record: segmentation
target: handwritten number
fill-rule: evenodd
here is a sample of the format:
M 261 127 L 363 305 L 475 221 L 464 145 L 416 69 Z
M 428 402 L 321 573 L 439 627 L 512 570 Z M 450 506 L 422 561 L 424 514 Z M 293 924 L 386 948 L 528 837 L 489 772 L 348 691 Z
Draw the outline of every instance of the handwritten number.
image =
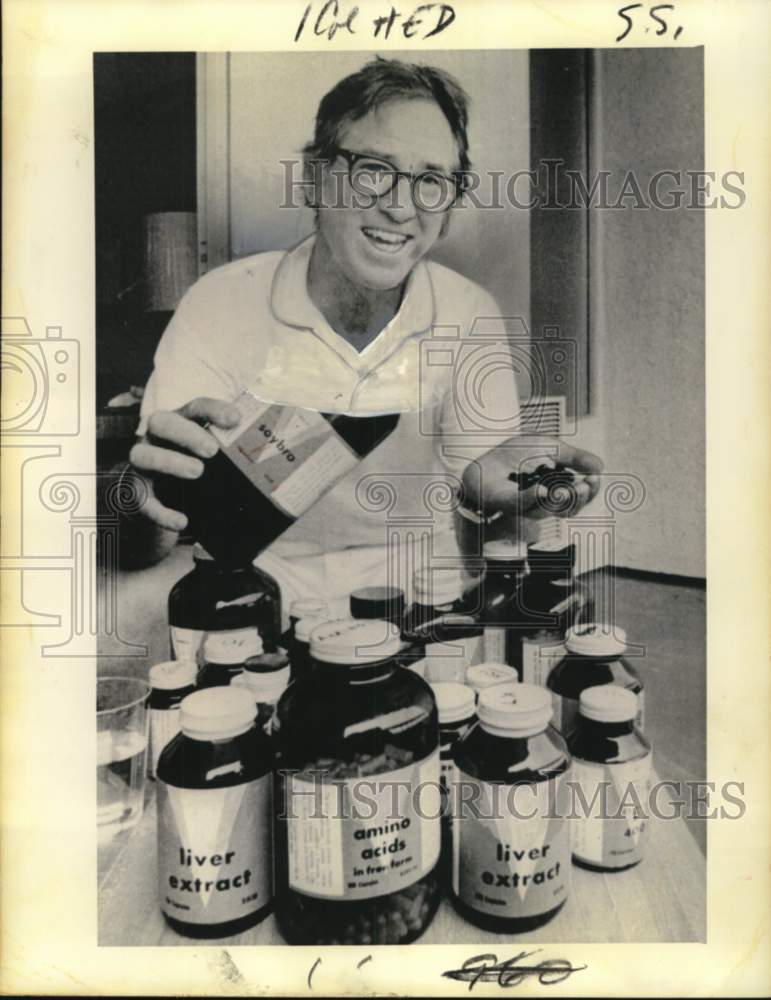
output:
M 668 26 L 666 22 L 656 14 L 656 11 L 664 9 L 674 10 L 674 5 L 670 4 L 660 4 L 650 9 L 650 17 L 662 26 L 656 30 L 656 35 L 660 36 L 666 33 Z
M 311 981 L 314 973 L 316 969 L 321 963 L 321 959 L 320 957 L 316 959 L 309 972 L 307 979 L 308 988 L 312 990 L 312 986 Z
M 627 16 L 626 12 L 635 9 L 642 7 L 643 3 L 636 3 L 622 8 L 618 11 L 618 15 L 627 22 L 626 28 L 621 35 L 620 35 L 614 40 L 618 42 L 624 39 L 629 33 L 633 27 L 633 23 L 631 18 Z

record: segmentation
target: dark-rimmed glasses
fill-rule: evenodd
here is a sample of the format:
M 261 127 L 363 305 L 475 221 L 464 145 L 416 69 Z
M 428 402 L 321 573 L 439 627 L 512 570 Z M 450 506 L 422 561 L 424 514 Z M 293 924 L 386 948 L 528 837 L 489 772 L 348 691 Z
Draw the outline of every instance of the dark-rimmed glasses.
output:
M 351 186 L 357 194 L 374 202 L 393 191 L 400 177 L 406 177 L 410 184 L 413 203 L 419 209 L 429 212 L 441 212 L 447 210 L 463 192 L 465 176 L 461 171 L 448 175 L 430 169 L 416 174 L 399 170 L 390 162 L 367 153 L 360 153 L 336 146 L 332 152 L 346 161 Z

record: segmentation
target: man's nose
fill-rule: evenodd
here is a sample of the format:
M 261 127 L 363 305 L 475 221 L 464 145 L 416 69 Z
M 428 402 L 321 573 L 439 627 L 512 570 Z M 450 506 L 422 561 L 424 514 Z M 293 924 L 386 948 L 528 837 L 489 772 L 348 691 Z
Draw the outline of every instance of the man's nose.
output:
M 416 216 L 417 210 L 413 200 L 411 180 L 405 176 L 399 176 L 390 192 L 379 199 L 378 206 L 382 212 L 395 222 L 403 223 L 411 220 Z

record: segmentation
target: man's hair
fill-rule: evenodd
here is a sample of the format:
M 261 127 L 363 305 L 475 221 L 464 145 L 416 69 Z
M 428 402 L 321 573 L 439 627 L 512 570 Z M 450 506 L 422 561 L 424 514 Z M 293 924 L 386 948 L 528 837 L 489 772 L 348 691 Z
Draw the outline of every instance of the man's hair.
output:
M 349 124 L 362 118 L 371 111 L 394 99 L 427 99 L 435 101 L 445 116 L 458 146 L 460 171 L 464 173 L 470 169 L 467 130 L 469 97 L 452 76 L 442 70 L 424 65 L 377 57 L 357 71 L 341 80 L 322 98 L 317 112 L 314 138 L 303 150 L 306 161 L 332 160 L 340 133 Z

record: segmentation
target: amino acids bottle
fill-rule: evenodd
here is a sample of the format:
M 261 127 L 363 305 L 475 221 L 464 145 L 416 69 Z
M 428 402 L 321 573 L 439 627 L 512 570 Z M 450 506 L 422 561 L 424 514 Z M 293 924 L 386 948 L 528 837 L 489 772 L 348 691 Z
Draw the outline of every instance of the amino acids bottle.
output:
M 275 540 L 393 431 L 399 421 L 398 413 L 359 417 L 342 414 L 323 414 L 313 410 L 265 402 L 246 390 L 233 403 L 241 414 L 241 421 L 232 431 L 209 427 L 221 446 L 215 457 L 205 460 L 203 475 L 192 481 L 170 476 L 156 476 L 155 491 L 162 503 L 187 515 L 190 533 L 216 558 L 231 565 L 246 565 Z
M 551 670 L 565 653 L 564 640 L 567 630 L 579 621 L 590 620 L 592 603 L 588 589 L 574 578 L 575 545 L 549 541 L 529 545 L 527 559 L 529 572 L 520 589 L 521 623 L 510 631 L 507 649 L 507 662 L 516 667 L 521 680 L 527 683 L 545 685 Z
M 198 675 L 197 686 L 203 688 L 228 685 L 236 675 L 242 672 L 247 660 L 263 653 L 260 635 L 254 627 L 226 632 L 216 632 L 206 636 L 202 649 L 202 664 Z
M 479 585 L 481 596 L 479 618 L 483 631 L 481 642 L 481 658 L 488 662 L 507 663 L 509 635 L 510 627 L 517 624 L 521 617 L 519 592 L 527 571 L 526 555 L 527 549 L 525 543 L 506 541 L 493 541 L 484 544 L 485 571 Z
M 180 712 L 181 731 L 161 753 L 158 768 L 158 859 L 160 903 L 165 919 L 177 933 L 200 938 L 217 938 L 239 933 L 259 922 L 270 910 L 272 899 L 271 789 L 273 757 L 269 739 L 255 723 L 256 705 L 230 688 L 214 688 L 193 693 L 183 700 Z
M 382 621 L 343 619 L 320 624 L 311 634 L 312 670 L 287 688 L 278 705 L 274 737 L 281 760 L 276 782 L 276 911 L 282 935 L 292 944 L 406 944 L 419 936 L 432 920 L 439 901 L 440 814 L 438 718 L 432 690 L 418 675 L 398 665 L 402 642 L 397 627 Z
M 518 683 L 497 685 L 482 692 L 478 707 L 479 722 L 455 745 L 456 801 L 453 806 L 453 901 L 462 916 L 482 928 L 499 933 L 522 933 L 544 924 L 555 916 L 567 898 L 570 878 L 570 851 L 568 822 L 569 792 L 565 779 L 570 767 L 570 757 L 564 739 L 549 725 L 552 708 L 549 693 L 542 687 Z
M 648 826 L 646 817 L 651 771 L 651 746 L 636 727 L 637 697 L 633 691 L 613 685 L 604 685 L 586 689 L 580 694 L 577 724 L 568 742 L 573 758 L 572 779 L 581 789 L 591 811 L 581 813 L 573 823 L 573 859 L 581 866 L 604 871 L 616 871 L 635 866 L 642 858 L 647 840 Z
M 276 581 L 268 574 L 251 565 L 229 566 L 217 562 L 197 543 L 193 548 L 194 569 L 176 582 L 169 595 L 168 607 L 171 653 L 173 659 L 195 659 L 199 653 L 204 634 L 254 627 L 259 631 L 265 650 L 275 650 L 281 626 L 281 607 L 280 590 Z
M 176 660 L 156 664 L 149 670 L 149 679 L 151 690 L 148 706 L 150 719 L 150 735 L 148 769 L 148 776 L 154 779 L 160 753 L 179 731 L 180 725 L 179 720 L 181 701 L 195 689 L 198 666 L 193 660 Z
M 568 631 L 565 642 L 566 653 L 551 672 L 547 684 L 553 695 L 553 725 L 567 736 L 576 723 L 580 693 L 586 688 L 604 684 L 613 684 L 633 691 L 638 697 L 637 725 L 642 731 L 644 724 L 644 701 L 643 684 L 636 672 L 622 657 L 626 649 L 626 635 L 623 629 L 613 627 L 606 623 L 589 623 L 576 626 Z
M 425 637 L 424 657 L 421 663 L 413 667 L 431 683 L 455 682 L 463 684 L 468 666 L 476 659 L 482 629 L 465 611 L 464 593 L 461 575 L 458 570 L 434 569 L 423 567 L 415 572 L 413 584 L 414 592 L 414 603 L 407 613 L 403 623 L 403 636 L 408 641 L 419 636 Z

